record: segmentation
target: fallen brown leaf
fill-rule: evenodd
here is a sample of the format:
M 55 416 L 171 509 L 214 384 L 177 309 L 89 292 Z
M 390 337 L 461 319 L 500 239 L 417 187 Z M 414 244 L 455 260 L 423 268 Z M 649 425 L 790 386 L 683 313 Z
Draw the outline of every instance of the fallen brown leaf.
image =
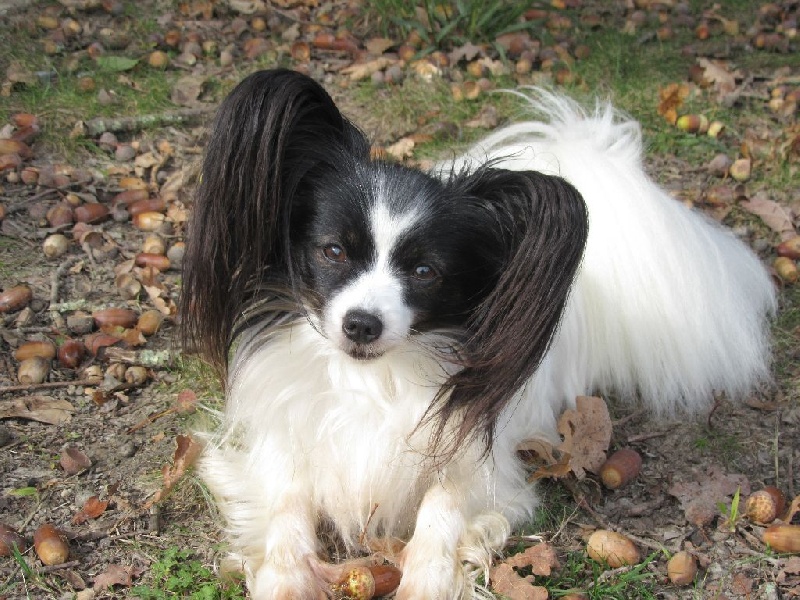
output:
M 67 400 L 45 396 L 29 396 L 16 398 L 10 401 L 0 401 L 0 419 L 11 418 L 18 418 L 31 420 L 54 425 L 59 425 L 67 422 L 71 419 L 75 409 Z
M 789 239 L 798 235 L 793 224 L 793 217 L 791 212 L 787 208 L 776 202 L 768 198 L 765 192 L 758 192 L 749 199 L 740 202 L 740 206 L 752 214 L 757 216 L 771 229 L 779 234 L 783 240 Z
M 673 83 L 659 90 L 659 97 L 660 101 L 657 109 L 658 113 L 666 119 L 671 125 L 676 123 L 678 116 L 678 110 L 689 95 L 689 86 L 686 84 Z
M 167 497 L 177 483 L 185 474 L 187 469 L 192 466 L 199 456 L 202 449 L 201 443 L 196 442 L 191 436 L 179 435 L 176 438 L 177 447 L 174 455 L 172 465 L 163 465 L 162 472 L 164 482 L 162 488 L 156 492 L 154 496 L 145 504 L 145 508 L 149 508 Z
M 101 573 L 94 580 L 93 588 L 95 592 L 101 591 L 113 586 L 118 585 L 129 587 L 133 585 L 133 575 L 134 569 L 130 566 L 123 566 L 111 564 Z
M 668 493 L 677 498 L 689 522 L 700 527 L 707 525 L 720 513 L 719 504 L 729 505 L 732 497 L 738 489 L 742 498 L 750 493 L 750 487 L 748 479 L 744 475 L 724 473 L 720 467 L 712 466 L 705 472 L 694 472 L 694 481 L 679 482 L 675 483 L 668 489 Z
M 502 563 L 490 571 L 490 578 L 493 591 L 506 597 L 511 600 L 547 600 L 548 594 L 546 588 L 532 585 L 533 576 L 522 577 L 508 564 Z
M 585 471 L 596 473 L 606 460 L 606 452 L 611 441 L 612 426 L 605 401 L 600 397 L 580 396 L 576 400 L 576 408 L 564 411 L 559 420 L 558 431 L 563 436 L 564 442 L 558 447 L 571 455 L 570 466 L 577 477 L 581 480 L 585 475 Z
M 545 576 L 549 576 L 554 568 L 558 568 L 559 564 L 555 550 L 550 544 L 545 542 L 526 548 L 525 551 L 508 557 L 504 562 L 513 567 L 521 568 L 530 567 L 534 575 Z

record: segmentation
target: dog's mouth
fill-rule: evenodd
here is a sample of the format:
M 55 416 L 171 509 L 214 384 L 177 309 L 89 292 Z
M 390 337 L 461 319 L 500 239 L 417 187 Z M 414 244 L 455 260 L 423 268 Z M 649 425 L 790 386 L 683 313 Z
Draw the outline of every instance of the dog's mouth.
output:
M 361 361 L 369 361 L 377 359 L 381 357 L 385 354 L 385 350 L 371 344 L 367 345 L 357 344 L 348 344 L 342 350 L 352 358 Z

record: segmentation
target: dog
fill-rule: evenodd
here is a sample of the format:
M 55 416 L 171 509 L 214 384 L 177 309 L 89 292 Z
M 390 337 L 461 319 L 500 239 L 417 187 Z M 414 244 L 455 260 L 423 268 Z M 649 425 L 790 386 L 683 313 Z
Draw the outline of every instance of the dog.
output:
M 185 344 L 219 369 L 226 379 L 226 403 L 219 430 L 209 435 L 198 467 L 225 519 L 231 552 L 240 562 L 253 599 L 323 599 L 340 570 L 325 560 L 319 532 L 333 532 L 353 557 L 368 553 L 372 542 L 404 540 L 397 562 L 403 573 L 395 598 L 420 600 L 476 598 L 487 594 L 482 578 L 512 529 L 529 519 L 538 501 L 515 449 L 521 441 L 539 436 L 557 441 L 556 417 L 580 395 L 595 391 L 640 400 L 657 416 L 708 407 L 715 393 L 739 398 L 770 375 L 769 321 L 776 304 L 773 282 L 757 256 L 730 232 L 669 196 L 644 173 L 640 126 L 602 101 L 588 111 L 572 100 L 543 89 L 517 90 L 538 119 L 509 125 L 428 173 L 372 157 L 367 137 L 342 115 L 323 87 L 305 75 L 280 69 L 257 72 L 244 79 L 222 103 L 211 130 L 188 233 L 181 310 Z

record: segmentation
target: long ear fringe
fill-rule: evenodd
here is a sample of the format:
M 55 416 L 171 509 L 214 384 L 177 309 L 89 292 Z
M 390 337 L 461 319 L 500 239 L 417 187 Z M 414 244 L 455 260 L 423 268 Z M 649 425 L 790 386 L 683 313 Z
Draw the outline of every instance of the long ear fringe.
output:
M 423 421 L 434 424 L 432 437 L 433 459 L 444 463 L 457 454 L 464 441 L 482 436 L 486 453 L 491 449 L 497 417 L 534 373 L 544 357 L 556 332 L 582 257 L 588 233 L 588 218 L 585 204 L 576 189 L 562 179 L 533 172 L 514 172 L 488 168 L 467 177 L 465 183 L 469 194 L 485 199 L 493 205 L 506 231 L 510 255 L 497 284 L 471 316 L 468 336 L 460 352 L 463 368 L 448 380 Z
M 292 202 L 309 173 L 322 166 L 333 166 L 342 153 L 368 155 L 368 146 L 362 135 L 342 116 L 325 90 L 310 78 L 290 70 L 259 71 L 243 80 L 222 103 L 212 127 L 188 233 L 187 252 L 184 262 L 181 308 L 183 343 L 189 350 L 199 352 L 224 374 L 236 322 L 258 298 L 256 288 L 265 285 L 273 290 L 291 289 L 289 226 Z

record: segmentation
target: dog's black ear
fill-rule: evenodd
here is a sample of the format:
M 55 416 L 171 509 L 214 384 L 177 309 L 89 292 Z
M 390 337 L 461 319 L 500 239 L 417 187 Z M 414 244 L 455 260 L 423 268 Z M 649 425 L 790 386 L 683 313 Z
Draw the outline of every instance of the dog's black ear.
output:
M 343 155 L 368 156 L 369 147 L 362 134 L 343 117 L 326 91 L 309 77 L 286 69 L 257 72 L 247 77 L 229 95 L 220 106 L 211 130 L 187 237 L 187 249 L 184 262 L 181 314 L 184 345 L 190 350 L 199 352 L 224 373 L 227 367 L 228 351 L 236 321 L 254 300 L 254 290 L 264 279 L 290 280 L 289 231 L 292 204 L 308 179 L 321 169 L 337 165 Z
M 494 285 L 469 318 L 467 337 L 461 350 L 462 369 L 450 378 L 428 416 L 434 425 L 433 441 L 437 456 L 448 458 L 456 454 L 465 440 L 484 436 L 487 452 L 491 449 L 497 417 L 539 366 L 557 329 L 582 257 L 588 234 L 588 213 L 584 202 L 577 190 L 563 179 L 534 172 L 517 172 L 487 167 L 455 180 L 454 186 L 463 188 L 462 193 L 483 200 L 493 215 L 496 245 L 505 255 L 501 261 L 504 265 Z

